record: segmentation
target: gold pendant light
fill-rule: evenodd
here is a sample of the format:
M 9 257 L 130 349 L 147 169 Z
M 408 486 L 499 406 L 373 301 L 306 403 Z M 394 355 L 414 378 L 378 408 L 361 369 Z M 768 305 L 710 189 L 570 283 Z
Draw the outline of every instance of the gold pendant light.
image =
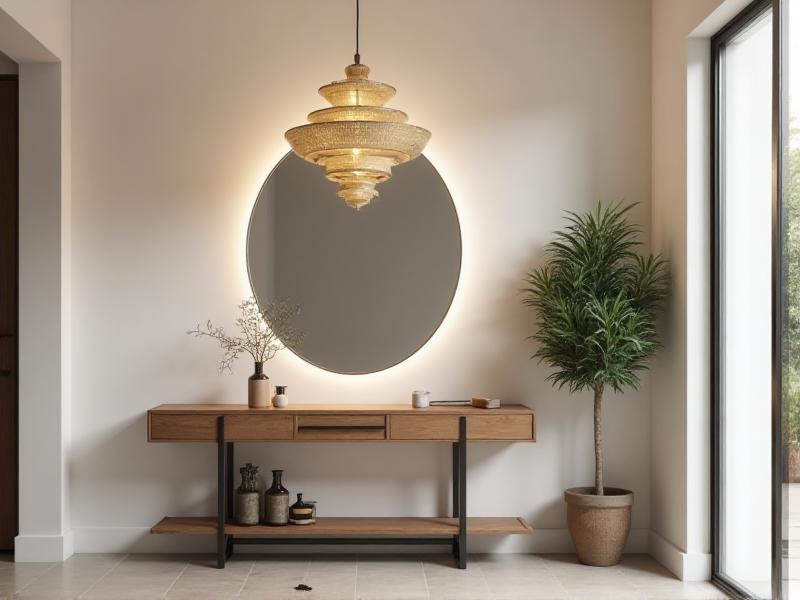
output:
M 397 92 L 393 86 L 368 79 L 369 68 L 361 63 L 358 44 L 359 22 L 359 6 L 356 0 L 356 51 L 353 63 L 344 69 L 347 79 L 333 82 L 320 88 L 319 93 L 333 106 L 312 112 L 308 116 L 309 123 L 288 130 L 285 135 L 294 152 L 307 161 L 326 167 L 326 178 L 340 185 L 338 194 L 349 206 L 358 209 L 379 195 L 375 185 L 390 179 L 392 167 L 414 159 L 422 152 L 431 135 L 428 130 L 406 123 L 407 115 L 402 111 L 383 107 Z

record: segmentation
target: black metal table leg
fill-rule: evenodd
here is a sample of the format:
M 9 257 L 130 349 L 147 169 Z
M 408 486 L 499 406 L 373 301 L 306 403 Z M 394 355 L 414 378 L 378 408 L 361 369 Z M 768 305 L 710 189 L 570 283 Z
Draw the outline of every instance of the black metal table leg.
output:
M 453 536 L 452 545 L 453 556 L 459 568 L 466 569 L 466 544 L 467 540 L 466 521 L 466 458 L 467 424 L 466 417 L 462 415 L 459 419 L 459 441 L 452 444 L 452 500 L 453 504 L 452 513 L 453 517 L 458 519 L 458 533 Z
M 234 442 L 226 442 L 226 475 L 227 479 L 226 484 L 226 511 L 227 519 L 232 521 L 234 517 L 234 452 Z M 226 559 L 230 557 L 233 553 L 233 535 L 227 535 Z
M 460 483 L 459 478 L 460 474 L 459 465 L 459 446 L 457 441 L 452 444 L 452 517 L 457 518 L 460 516 L 460 507 L 459 503 L 460 497 Z M 457 563 L 458 561 L 458 553 L 459 549 L 458 542 L 458 535 L 452 537 L 452 553 Z
M 226 500 L 227 490 L 227 470 L 226 466 L 227 450 L 225 439 L 224 420 L 224 416 L 219 416 L 217 420 L 218 462 L 217 512 L 217 568 L 221 569 L 225 567 L 227 548 L 227 541 L 225 533 L 225 525 L 227 510 L 227 504 Z
M 460 487 L 459 478 L 459 446 L 457 441 L 452 444 L 452 517 L 458 517 L 460 513 L 459 500 Z
M 467 528 L 466 487 L 467 435 L 467 417 L 462 415 L 459 419 L 458 464 L 459 475 L 458 514 L 459 522 L 458 545 L 458 567 L 462 569 L 466 569 L 467 563 Z
M 234 444 L 231 442 L 226 442 L 226 489 L 227 493 L 226 498 L 226 514 L 228 519 L 233 519 L 233 511 L 234 475 L 233 471 L 234 459 Z

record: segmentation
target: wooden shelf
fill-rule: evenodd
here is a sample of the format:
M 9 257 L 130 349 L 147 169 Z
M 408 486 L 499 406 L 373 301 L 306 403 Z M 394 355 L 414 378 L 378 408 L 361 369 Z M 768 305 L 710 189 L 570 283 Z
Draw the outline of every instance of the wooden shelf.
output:
M 438 405 L 422 409 L 412 407 L 411 402 L 405 403 L 372 403 L 350 404 L 315 404 L 293 403 L 285 408 L 249 408 L 247 404 L 161 404 L 148 411 L 157 414 L 172 414 L 253 415 L 288 415 L 331 414 L 335 415 L 350 414 L 358 415 L 375 414 L 394 414 L 417 415 L 433 414 L 448 415 L 509 415 L 518 414 L 526 415 L 534 413 L 529 407 L 518 404 L 503 404 L 498 409 L 482 409 L 467 405 L 443 406 Z
M 288 537 L 382 537 L 443 537 L 458 534 L 458 519 L 443 517 L 320 517 L 316 524 L 308 526 L 289 525 L 281 527 L 273 527 L 264 525 L 250 526 L 242 526 L 231 523 L 226 524 L 225 533 L 239 536 Z M 532 534 L 532 529 L 524 519 L 515 517 L 468 517 L 467 522 L 467 531 L 469 535 L 497 535 Z M 217 533 L 216 517 L 166 517 L 150 529 L 153 534 L 163 534 L 213 535 Z

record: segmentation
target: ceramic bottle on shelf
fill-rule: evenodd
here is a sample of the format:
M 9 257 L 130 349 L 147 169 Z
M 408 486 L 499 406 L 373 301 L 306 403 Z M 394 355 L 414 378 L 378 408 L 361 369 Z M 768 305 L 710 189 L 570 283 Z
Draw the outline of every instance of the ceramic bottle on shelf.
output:
M 302 493 L 297 493 L 297 502 L 290 507 L 290 522 L 295 525 L 310 525 L 315 523 L 315 504 L 308 502 L 303 502 Z
M 265 521 L 267 525 L 278 526 L 287 525 L 289 522 L 289 491 L 282 484 L 282 470 L 273 470 L 273 479 L 271 487 L 265 492 Z
M 260 516 L 260 495 L 257 488 L 257 477 L 258 467 L 248 463 L 239 469 L 242 479 L 241 485 L 236 490 L 234 502 L 234 517 L 237 524 L 242 525 L 258 525 Z
M 268 408 L 272 397 L 272 387 L 269 377 L 263 373 L 263 362 L 255 362 L 255 373 L 248 378 L 248 408 Z

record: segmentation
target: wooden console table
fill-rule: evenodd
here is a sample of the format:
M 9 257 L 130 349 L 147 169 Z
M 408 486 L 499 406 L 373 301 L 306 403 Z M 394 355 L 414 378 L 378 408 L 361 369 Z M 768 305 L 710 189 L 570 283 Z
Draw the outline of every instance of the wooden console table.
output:
M 468 535 L 531 534 L 531 528 L 521 517 L 466 517 L 466 442 L 535 442 L 535 418 L 533 410 L 521 405 L 505 405 L 498 409 L 479 409 L 469 406 L 414 408 L 407 405 L 389 404 L 320 405 L 301 404 L 282 409 L 250 409 L 245 405 L 221 404 L 164 404 L 148 411 L 148 442 L 208 442 L 217 444 L 218 504 L 216 517 L 166 517 L 150 529 L 152 533 L 217 535 L 217 566 L 222 569 L 235 544 L 450 544 L 459 568 L 466 568 Z M 374 518 L 319 517 L 316 524 L 308 526 L 238 526 L 233 521 L 233 480 L 234 446 L 235 442 L 452 442 L 452 478 L 453 500 L 452 517 L 388 517 Z

